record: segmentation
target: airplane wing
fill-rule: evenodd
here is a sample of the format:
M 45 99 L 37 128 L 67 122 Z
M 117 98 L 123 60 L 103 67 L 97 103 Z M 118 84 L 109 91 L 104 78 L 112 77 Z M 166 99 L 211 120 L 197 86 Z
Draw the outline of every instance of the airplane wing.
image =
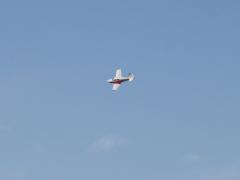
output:
M 122 85 L 118 84 L 113 84 L 113 86 L 112 90 L 115 91 Z
M 121 69 L 117 69 L 116 72 L 116 77 L 114 77 L 118 79 L 122 78 L 122 73 Z

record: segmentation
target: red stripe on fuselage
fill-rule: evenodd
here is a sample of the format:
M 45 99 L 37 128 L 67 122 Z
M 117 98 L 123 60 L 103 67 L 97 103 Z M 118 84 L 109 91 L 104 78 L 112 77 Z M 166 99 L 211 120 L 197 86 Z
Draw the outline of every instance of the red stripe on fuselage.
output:
M 129 79 L 115 79 L 111 81 L 108 83 L 116 84 L 120 84 L 126 81 L 129 81 Z
M 120 84 L 124 81 L 122 80 L 116 79 L 117 80 L 113 80 L 112 82 L 109 83 L 116 84 Z

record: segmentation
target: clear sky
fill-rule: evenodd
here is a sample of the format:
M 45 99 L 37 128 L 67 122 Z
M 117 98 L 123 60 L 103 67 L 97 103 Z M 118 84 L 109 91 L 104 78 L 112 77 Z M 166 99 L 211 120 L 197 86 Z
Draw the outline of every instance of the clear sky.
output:
M 102 0 L 79 1 L 75 0 L 9 1 L 1 0 L 0 5 L 0 179 L 5 180 L 157 180 L 240 180 L 240 70 L 240 2 L 236 0 L 203 0 L 199 1 L 187 0 L 161 0 L 157 1 L 127 0 L 116 1 Z M 118 92 L 112 92 L 111 86 L 105 81 L 114 76 L 115 69 L 121 67 L 124 74 L 131 72 L 135 74 L 136 80 L 121 87 Z

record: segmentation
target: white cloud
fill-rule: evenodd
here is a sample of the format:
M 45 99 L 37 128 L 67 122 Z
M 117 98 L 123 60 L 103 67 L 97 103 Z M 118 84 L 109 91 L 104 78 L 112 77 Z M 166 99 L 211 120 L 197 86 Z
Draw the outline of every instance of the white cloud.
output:
M 109 136 L 105 136 L 101 137 L 91 145 L 90 150 L 93 152 L 107 151 L 117 148 L 119 148 L 126 145 L 128 141 L 125 139 L 119 136 L 113 135 L 107 135 Z

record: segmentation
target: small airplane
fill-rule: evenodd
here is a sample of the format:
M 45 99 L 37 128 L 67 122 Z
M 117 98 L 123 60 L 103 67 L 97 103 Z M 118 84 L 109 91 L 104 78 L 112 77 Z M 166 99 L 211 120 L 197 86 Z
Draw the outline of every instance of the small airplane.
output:
M 128 81 L 130 82 L 134 80 L 134 78 L 135 78 L 133 74 L 131 73 L 128 74 L 128 77 L 124 77 L 123 78 L 121 69 L 117 69 L 116 72 L 116 74 L 114 78 L 112 79 L 110 79 L 106 82 L 113 84 L 113 86 L 112 90 L 115 91 L 120 87 L 123 82 Z

